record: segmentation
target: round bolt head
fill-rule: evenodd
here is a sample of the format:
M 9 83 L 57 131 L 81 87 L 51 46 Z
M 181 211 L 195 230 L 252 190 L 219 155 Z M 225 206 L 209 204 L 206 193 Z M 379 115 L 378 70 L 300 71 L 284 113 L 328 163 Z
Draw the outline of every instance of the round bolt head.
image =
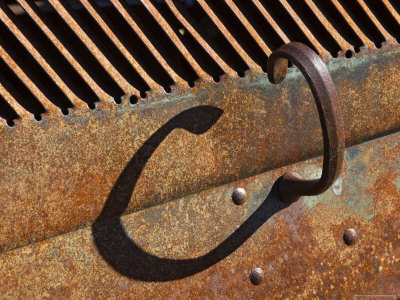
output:
M 249 277 L 252 284 L 257 285 L 261 284 L 264 278 L 264 274 L 261 268 L 254 268 L 251 272 Z
M 346 229 L 343 235 L 343 239 L 346 245 L 351 245 L 355 244 L 355 243 L 357 239 L 357 234 L 355 230 L 356 229 L 351 228 L 347 229 Z
M 243 188 L 237 188 L 233 191 L 232 196 L 232 200 L 236 205 L 240 205 L 244 203 L 245 202 L 247 193 L 246 192 Z

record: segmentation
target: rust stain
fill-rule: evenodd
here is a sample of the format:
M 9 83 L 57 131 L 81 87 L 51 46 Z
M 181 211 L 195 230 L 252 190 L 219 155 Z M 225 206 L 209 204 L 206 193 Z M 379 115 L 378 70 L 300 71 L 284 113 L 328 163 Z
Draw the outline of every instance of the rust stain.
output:
M 42 92 L 25 73 L 12 58 L 5 50 L 1 45 L 0 48 L 0 55 L 3 61 L 4 61 L 11 67 L 13 71 L 18 77 L 32 92 L 41 102 L 48 112 L 58 112 L 59 108 L 52 103 Z M 21 112 L 22 108 L 17 108 L 21 105 L 9 99 L 9 104 L 18 112 L 21 117 L 28 114 L 26 112 L 24 113 Z
M 375 48 L 375 46 L 373 42 L 368 38 L 354 21 L 343 7 L 338 0 L 332 0 L 332 2 L 335 6 L 336 8 L 345 19 L 348 24 L 357 35 L 362 41 L 365 46 L 369 48 Z
M 382 25 L 375 16 L 369 7 L 368 7 L 364 1 L 365 0 L 356 0 L 368 16 L 371 21 L 373 22 L 376 27 L 381 33 L 384 37 L 387 42 L 397 43 L 396 39 L 388 33 Z
M 259 0 L 253 0 L 253 2 L 259 10 L 264 17 L 268 22 L 274 29 L 285 44 L 290 42 L 290 40 L 282 30 L 279 25 L 278 25 L 274 19 L 268 12 L 260 2 Z
M 399 14 L 394 8 L 389 1 L 390 0 L 382 0 L 383 3 L 391 14 L 395 19 L 399 24 L 400 22 L 400 16 Z
M 287 10 L 291 17 L 296 23 L 298 25 L 305 35 L 321 56 L 326 57 L 331 57 L 330 53 L 320 44 L 318 40 L 312 33 L 304 23 L 298 15 L 286 0 L 279 0 L 286 10 Z
M 28 2 L 30 1 L 20 0 L 18 2 L 31 17 L 45 34 L 75 69 L 82 78 L 88 83 L 91 88 L 96 94 L 101 101 L 106 101 L 112 98 L 112 97 L 103 91 L 90 76 L 58 39 L 56 35 L 52 32 L 41 18 L 40 18 L 38 9 L 37 9 L 35 4 Z M 78 101 L 73 103 L 75 107 L 80 108 L 86 108 L 86 104 L 82 101 Z
M 314 157 L 322 153 L 322 136 L 310 91 L 298 71 L 291 69 L 284 84 L 273 88 L 260 68 L 232 35 L 229 26 L 215 14 L 208 1 L 197 1 L 250 69 L 242 80 L 236 77 L 228 61 L 216 54 L 214 45 L 209 45 L 187 18 L 168 0 L 167 5 L 175 16 L 225 72 L 219 83 L 214 83 L 172 29 L 167 19 L 150 1 L 144 1 L 151 13 L 201 78 L 192 90 L 167 62 L 131 15 L 124 1 L 110 0 L 112 4 L 176 84 L 172 95 L 166 93 L 144 70 L 88 1 L 81 2 L 98 24 L 152 90 L 146 98 L 134 105 L 125 102 L 117 106 L 73 57 L 27 1 L 19 0 L 23 8 L 101 100 L 96 109 L 89 113 L 83 100 L 79 99 L 12 20 L 5 6 L 0 7 L 0 18 L 77 108 L 69 116 L 59 117 L 60 108 L 53 104 L 35 84 L 31 74 L 27 75 L 1 46 L 0 57 L 50 113 L 38 124 L 25 117 L 30 115 L 5 86 L 0 85 L 0 93 L 21 118 L 15 128 L 0 126 L 2 142 L 0 168 L 0 253 L 1 294 L 6 298 L 87 298 L 169 298 L 243 298 L 243 294 L 250 298 L 351 298 L 358 294 L 399 293 L 400 225 L 396 212 L 400 209 L 398 154 L 400 150 L 398 134 L 355 147 L 344 163 L 345 168 L 332 188 L 319 197 L 307 198 L 285 209 L 277 210 L 268 219 L 258 214 L 258 231 L 250 231 L 257 226 L 244 227 L 246 239 L 229 250 L 218 246 L 258 209 L 276 179 L 288 170 L 316 178 L 320 175 L 321 158 L 290 166 L 214 189 L 210 188 Z M 331 1 L 366 47 L 350 59 L 331 59 L 328 52 L 286 0 L 280 0 L 284 7 L 327 63 L 338 91 L 345 124 L 346 145 L 350 146 L 400 129 L 399 48 L 363 0 L 357 0 L 388 42 L 379 51 L 337 0 Z M 153 268 L 132 268 L 133 276 L 122 275 L 105 261 L 88 228 L 104 210 L 113 218 L 121 215 L 103 208 L 119 177 L 132 158 L 136 159 L 128 173 L 126 185 L 134 178 L 137 182 L 120 219 L 129 237 L 148 253 L 163 258 L 160 272 L 142 252 L 135 253 Z M 60 1 L 50 0 L 51 4 L 127 96 L 140 94 L 106 57 Z M 340 35 L 311 0 L 305 2 L 343 50 L 354 49 Z M 270 45 L 261 38 L 233 1 L 226 2 L 264 52 L 269 54 Z M 201 120 L 192 117 L 182 123 L 168 123 L 178 115 L 200 105 L 208 105 L 210 114 Z M 283 42 L 288 43 L 289 39 L 260 1 L 252 1 Z M 239 185 L 248 191 L 249 199 L 241 206 L 232 205 L 230 198 L 233 189 Z M 262 267 L 266 280 L 257 288 L 248 281 L 249 272 L 256 267 Z M 355 228 L 360 239 L 351 248 L 343 244 L 342 235 L 347 228 Z M 393 18 L 399 22 L 399 15 L 387 0 L 383 0 Z M 204 127 L 203 121 L 212 126 L 200 134 L 192 134 Z M 101 236 L 115 243 L 115 238 L 107 236 L 107 226 Z M 168 201 L 195 193 L 199 194 L 164 204 Z M 221 116 L 209 119 L 217 110 L 223 110 Z M 167 259 L 190 261 L 175 264 Z M 154 150 L 148 161 L 140 160 Z M 263 213 L 275 211 L 273 206 Z
M 122 16 L 128 23 L 141 39 L 156 58 L 157 60 L 167 72 L 172 79 L 174 80 L 177 85 L 186 86 L 187 84 L 168 64 L 166 61 L 146 35 L 144 33 L 135 21 L 131 16 L 122 3 L 118 0 L 111 0 L 112 3 Z
M 351 50 L 354 54 L 354 47 L 343 38 L 336 30 L 329 21 L 319 9 L 315 4 L 313 0 L 305 0 L 306 3 L 321 22 L 322 24 L 326 29 L 329 33 L 336 41 L 341 48 L 343 52 L 346 52 L 346 50 Z
M 157 21 L 168 35 L 170 39 L 176 46 L 190 64 L 202 79 L 206 80 L 213 80 L 201 67 L 193 57 L 183 43 L 182 43 L 177 35 L 168 23 L 149 0 L 142 0 L 142 2 L 147 9 L 151 14 Z
M 211 19 L 222 33 L 229 41 L 233 47 L 236 51 L 242 58 L 251 69 L 257 69 L 261 72 L 261 67 L 256 64 L 249 56 L 236 40 L 220 19 L 218 18 L 214 12 L 207 3 L 207 2 L 203 0 L 199 0 L 198 2 Z
M 47 5 L 42 2 L 33 4 L 23 0 L 18 0 L 19 5 L 13 3 L 9 7 L 3 5 L 0 11 L 1 19 L 13 34 L 33 56 L 40 66 L 52 79 L 60 89 L 70 100 L 76 108 L 86 109 L 86 103 L 72 91 L 68 81 L 55 71 L 55 67 L 45 60 L 40 53 L 32 44 L 33 37 L 25 36 L 19 28 L 18 16 L 28 14 L 55 47 L 66 59 L 79 76 L 101 100 L 99 105 L 112 111 L 113 102 L 110 95 L 104 91 L 82 66 L 74 56 L 60 40 L 58 34 L 47 26 L 48 20 L 40 10 Z M 162 98 L 164 94 L 163 88 L 168 92 L 174 90 L 186 90 L 194 84 L 190 80 L 182 78 L 167 61 L 157 49 L 154 37 L 147 36 L 143 26 L 149 26 L 142 20 L 135 20 L 130 11 L 132 7 L 126 3 L 116 0 L 111 0 L 110 6 L 114 6 L 126 22 L 129 29 L 134 31 L 173 81 L 172 86 L 161 86 L 157 80 L 146 73 L 143 63 L 132 51 L 125 47 L 115 30 L 110 28 L 100 8 L 95 4 L 85 0 L 81 4 L 88 12 L 93 20 L 109 38 L 123 56 L 149 87 L 154 98 Z M 103 53 L 100 49 L 100 41 L 93 39 L 86 31 L 85 25 L 86 20 L 79 20 L 79 13 L 72 12 L 73 8 L 57 0 L 53 0 L 49 2 L 54 9 L 53 15 L 58 14 L 72 30 L 102 67 L 125 93 L 124 101 L 134 94 L 137 99 L 144 98 L 143 92 L 136 89 L 130 81 L 121 74 L 112 57 Z M 150 1 L 142 1 L 141 5 L 146 7 L 152 16 L 186 59 L 188 63 L 199 76 L 196 86 L 206 86 L 217 75 L 206 72 L 205 63 L 190 51 L 186 41 L 182 41 L 174 31 L 167 16 Z M 192 25 L 191 17 L 181 9 L 177 9 L 173 1 L 165 1 L 173 15 L 180 21 L 200 45 L 223 70 L 227 76 L 235 76 L 231 64 L 236 64 L 223 55 L 220 57 L 215 50 L 219 46 L 207 44 L 206 39 L 198 33 L 199 27 Z M 200 6 L 227 39 L 236 52 L 254 73 L 262 72 L 261 68 L 250 57 L 239 40 L 235 39 L 231 32 L 232 28 L 226 21 L 216 15 L 213 7 L 206 1 L 198 1 Z M 306 22 L 286 0 L 280 0 L 282 5 L 300 29 L 326 62 L 330 62 L 329 46 L 324 46 L 312 28 L 307 27 Z M 260 51 L 267 55 L 271 53 L 272 47 L 276 47 L 263 39 L 258 33 L 252 19 L 248 19 L 234 1 L 228 0 L 226 2 L 232 14 L 237 17 L 247 31 L 247 38 L 254 40 L 260 47 Z M 307 0 L 306 4 L 313 13 L 312 17 L 320 21 L 330 35 L 342 49 L 341 57 L 348 50 L 354 51 L 354 47 L 342 36 L 342 32 L 330 23 L 326 12 L 322 12 L 312 0 Z M 373 43 L 365 34 L 363 24 L 357 24 L 350 16 L 348 12 L 337 0 L 333 0 L 333 4 L 365 46 L 368 52 L 376 48 Z M 14 64 L 2 56 L 5 61 L 19 77 L 23 77 L 23 82 L 50 113 L 60 112 L 48 99 L 38 92 L 36 86 L 32 84 L 32 78 L 27 79 Z M 290 43 L 289 39 L 269 10 L 259 0 L 253 0 L 253 5 L 271 26 L 284 43 Z M 397 45 L 396 40 L 385 29 L 379 21 L 375 14 L 363 0 L 357 0 L 368 17 L 382 34 L 387 41 L 393 45 Z M 15 102 L 10 92 L 3 87 L 2 94 L 21 118 L 26 116 Z M 398 13 L 387 0 L 383 2 L 391 15 L 392 20 L 398 22 L 400 18 Z M 195 94 L 197 87 L 191 91 Z M 238 70 L 240 75 L 244 70 Z
M 200 298 L 221 299 L 243 299 L 243 295 L 252 299 L 272 298 L 277 299 L 353 299 L 357 295 L 399 295 L 400 277 L 400 223 L 396 216 L 400 208 L 399 191 L 392 190 L 393 168 L 400 172 L 396 157 L 389 159 L 381 154 L 398 148 L 399 137 L 398 133 L 353 147 L 348 150 L 357 155 L 346 156 L 348 168 L 344 177 L 346 183 L 340 196 L 329 190 L 318 197 L 316 206 L 306 206 L 307 198 L 288 206 L 279 201 L 272 186 L 278 177 L 288 171 L 295 171 L 303 174 L 320 165 L 320 159 L 307 161 L 235 182 L 125 216 L 120 217 L 124 230 L 131 244 L 130 251 L 118 253 L 120 240 L 118 232 L 111 236 L 107 230 L 115 221 L 109 220 L 101 233 L 103 243 L 107 244 L 121 265 L 127 264 L 128 274 L 122 274 L 107 263 L 94 243 L 90 228 L 85 228 L 1 254 L 0 291 L 5 299 L 25 296 L 33 299 L 54 296 L 65 298 L 85 298 L 89 297 L 129 299 L 133 298 L 174 299 Z M 368 220 L 357 209 L 365 205 L 374 207 L 374 203 L 369 204 L 362 199 L 372 191 L 377 201 L 385 199 L 385 207 L 374 212 L 373 218 Z M 239 186 L 246 189 L 249 198 L 240 206 L 233 204 L 230 198 L 233 189 Z M 348 228 L 355 228 L 359 239 L 353 246 L 347 246 L 343 241 L 343 233 Z M 264 271 L 264 280 L 258 287 L 250 283 L 249 274 L 256 266 Z M 357 175 L 359 167 L 364 165 L 364 155 L 376 157 L 378 164 L 367 164 L 367 170 Z M 366 188 L 355 185 L 358 181 L 366 182 Z M 370 172 L 378 174 L 376 181 L 370 178 Z M 355 207 L 350 204 L 354 198 L 358 200 Z
M 34 58 L 42 67 L 70 100 L 72 103 L 76 103 L 82 100 L 72 92 L 65 82 L 63 81 L 50 65 L 41 55 L 35 47 L 31 43 L 29 40 L 20 30 L 13 22 L 4 8 L 0 6 L 0 19 L 18 39 L 31 54 Z M 47 109 L 52 112 L 58 111 L 57 107 L 45 98 L 41 97 L 40 99 L 43 100 L 46 108 Z
M 27 116 L 30 115 L 27 110 L 24 109 L 19 103 L 10 93 L 0 82 L 0 94 L 15 111 L 18 115 L 19 117 L 23 116 Z M 0 55 L 1 57 L 4 53 L 3 50 L 0 46 Z M 14 119 L 13 122 L 15 122 Z
M 167 0 L 165 1 L 175 16 L 184 26 L 199 43 L 203 48 L 203 49 L 207 51 L 210 55 L 217 63 L 225 73 L 231 75 L 231 76 L 235 75 L 235 73 L 226 63 L 214 50 L 201 36 L 196 30 L 186 19 L 179 11 L 176 6 L 172 0 Z
M 77 111 L 64 118 L 51 115 L 38 126 L 27 119 L 23 120 L 14 129 L 2 128 L 1 167 L 0 204 L 2 208 L 0 242 L 3 251 L 17 247 L 90 224 L 98 215 L 118 176 L 136 152 L 151 135 L 177 114 L 198 105 L 210 105 L 225 111 L 217 123 L 206 133 L 196 136 L 181 130 L 175 130 L 160 144 L 139 177 L 138 187 L 131 199 L 127 212 L 141 209 L 221 184 L 253 175 L 312 157 L 322 152 L 322 136 L 311 94 L 302 76 L 292 68 L 285 82 L 278 86 L 269 84 L 265 75 L 250 72 L 243 81 L 229 76 L 212 86 L 201 83 L 194 89 L 195 95 L 182 90 L 162 98 L 149 97 L 144 101 L 132 106 L 125 103 L 120 106 L 114 105 L 112 111 L 99 108 L 93 112 Z M 355 59 L 332 62 L 328 65 L 338 91 L 344 118 L 346 142 L 348 146 L 387 132 L 398 130 L 400 125 L 398 77 L 395 66 L 400 63 L 397 51 L 383 55 L 359 54 Z
M 81 2 L 103 30 L 116 46 L 119 50 L 133 67 L 140 75 L 152 90 L 159 91 L 162 89 L 146 72 L 130 53 L 124 46 L 122 43 L 99 14 L 94 7 L 90 4 L 88 0 L 83 0 Z
M 60 1 L 56 0 L 50 0 L 49 3 L 54 7 L 57 12 L 65 21 L 68 25 L 76 34 L 86 47 L 93 55 L 99 62 L 108 73 L 118 84 L 124 91 L 128 95 L 133 94 L 140 98 L 140 92 L 130 84 L 118 71 L 111 63 L 97 46 L 90 38 L 84 30 L 77 22 L 71 14 L 67 10 Z
M 266 44 L 251 24 L 236 5 L 234 1 L 230 0 L 225 1 L 227 4 L 237 17 L 244 26 L 249 33 L 257 43 L 267 56 L 269 56 L 272 52 L 272 51 Z
M 372 194 L 374 198 L 375 206 L 376 211 L 382 213 L 388 213 L 395 212 L 399 208 L 400 190 L 395 186 L 395 181 L 400 174 L 399 170 L 394 166 L 387 170 L 384 174 L 380 174 L 371 187 L 368 192 Z M 398 164 L 394 158 L 394 164 Z

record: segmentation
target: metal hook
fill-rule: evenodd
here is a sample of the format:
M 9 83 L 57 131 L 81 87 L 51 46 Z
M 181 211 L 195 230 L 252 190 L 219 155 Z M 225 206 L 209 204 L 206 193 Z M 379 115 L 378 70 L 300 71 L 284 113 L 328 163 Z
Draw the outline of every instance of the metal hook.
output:
M 331 77 L 324 63 L 316 53 L 306 45 L 296 42 L 292 42 L 281 47 L 269 56 L 267 67 L 268 78 L 273 83 L 280 83 L 286 76 L 289 60 L 297 66 L 305 77 L 312 91 L 317 106 L 323 134 L 324 150 L 323 168 L 321 178 L 314 180 L 303 180 L 300 175 L 294 172 L 283 175 L 279 180 L 278 188 L 281 199 L 286 202 L 292 203 L 300 199 L 301 196 L 306 196 L 319 195 L 328 189 L 337 178 L 342 168 L 344 151 L 344 129 L 343 120 L 338 100 L 338 96 Z

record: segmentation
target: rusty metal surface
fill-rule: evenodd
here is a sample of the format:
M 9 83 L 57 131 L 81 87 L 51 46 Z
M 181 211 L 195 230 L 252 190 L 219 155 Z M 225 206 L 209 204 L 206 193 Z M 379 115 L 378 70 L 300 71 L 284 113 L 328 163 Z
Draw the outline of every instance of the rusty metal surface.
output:
M 322 153 L 322 137 L 313 98 L 305 79 L 298 70 L 291 68 L 287 80 L 279 85 L 269 84 L 266 74 L 250 73 L 242 80 L 227 76 L 217 84 L 199 86 L 191 90 L 178 90 L 173 94 L 166 94 L 161 98 L 149 97 L 135 105 L 124 104 L 108 106 L 101 102 L 93 112 L 78 111 L 62 118 L 54 114 L 35 124 L 28 119 L 22 119 L 19 125 L 13 128 L 1 127 L 0 132 L 2 143 L 0 150 L 0 199 L 1 215 L 0 248 L 4 251 L 91 224 L 99 215 L 118 177 L 128 164 L 133 165 L 132 176 L 138 176 L 137 187 L 133 193 L 126 212 L 138 210 L 222 184 L 315 156 Z M 400 126 L 400 93 L 397 67 L 400 63 L 400 55 L 398 49 L 361 54 L 349 60 L 343 58 L 331 61 L 328 67 L 338 91 L 345 124 L 346 144 L 351 145 L 373 137 L 398 130 Z M 135 173 L 133 158 L 135 153 L 142 148 L 155 151 L 140 174 Z M 187 113 L 181 124 L 169 122 L 181 112 L 200 105 L 209 105 L 204 114 Z M 204 134 L 198 135 L 179 129 L 185 123 L 211 127 Z M 160 135 L 154 135 L 168 122 L 177 125 L 163 141 Z M 153 143 L 142 146 L 151 136 Z M 141 159 L 146 158 L 146 149 Z
M 162 203 L 316 156 L 322 153 L 322 139 L 311 94 L 305 80 L 297 70 L 290 69 L 287 80 L 279 86 L 270 85 L 264 73 L 269 55 L 285 42 L 300 41 L 313 48 L 327 64 L 338 91 L 345 124 L 345 138 L 347 146 L 400 130 L 399 48 L 400 28 L 399 6 L 390 0 L 372 1 L 254 0 L 250 2 L 202 0 L 190 2 L 144 0 L 133 5 L 131 1 L 111 0 L 104 5 L 92 0 L 72 1 L 18 1 L 0 2 L 0 117 L 6 121 L 0 128 L 1 145 L 0 152 L 0 240 L 2 292 L 9 297 L 78 298 L 92 296 L 99 298 L 143 296 L 164 298 L 173 294 L 175 298 L 199 297 L 240 298 L 237 283 L 232 277 L 238 276 L 242 292 L 253 298 L 265 298 L 265 293 L 283 298 L 302 297 L 355 295 L 354 285 L 362 293 L 398 291 L 397 269 L 392 266 L 398 262 L 398 222 L 388 222 L 398 207 L 398 150 L 398 134 L 376 141 L 349 150 L 346 159 L 354 187 L 343 185 L 340 177 L 331 191 L 320 197 L 303 200 L 282 211 L 274 192 L 261 204 L 273 182 L 281 171 L 304 171 L 303 166 L 316 170 L 314 161 L 272 172 L 241 182 L 251 194 L 241 192 L 238 200 L 232 193 L 235 183 L 167 204 Z M 308 249 L 300 256 L 292 252 L 279 255 L 285 247 Z M 146 252 L 128 239 L 125 230 Z M 320 257 L 327 257 L 323 264 L 314 266 Z M 339 241 L 339 237 L 352 244 L 350 248 Z M 261 284 L 255 288 L 248 279 L 253 269 L 252 283 Z M 134 212 L 159 204 L 163 205 L 141 212 Z M 75 230 L 92 225 L 93 241 L 89 229 Z M 218 229 L 215 239 L 206 237 Z M 360 195 L 369 200 L 354 201 Z
M 275 182 L 286 171 L 295 171 L 306 177 L 319 178 L 322 158 L 310 160 L 225 185 L 125 216 L 116 216 L 96 225 L 0 254 L 0 292 L 3 299 L 75 299 L 80 298 L 117 299 L 243 299 L 244 295 L 250 299 L 358 299 L 355 295 L 392 295 L 391 300 L 400 295 L 400 225 L 398 214 L 400 207 L 400 132 L 346 149 L 344 170 L 331 188 L 322 195 L 303 198 L 290 206 L 278 200 Z M 239 186 L 246 190 L 249 199 L 239 206 L 231 201 L 232 191 Z M 357 233 L 357 240 L 350 247 L 343 240 L 350 227 Z M 251 277 L 253 281 L 261 280 L 260 285 L 252 285 L 249 276 L 256 267 L 264 272 L 264 279 Z M 113 201 L 105 209 L 117 208 L 120 203 Z
M 336 89 L 328 70 L 323 62 L 314 51 L 304 44 L 296 42 L 292 42 L 281 47 L 270 56 L 267 67 L 268 77 L 271 82 L 277 84 L 281 82 L 285 79 L 287 72 L 289 60 L 298 67 L 306 79 L 314 97 L 318 112 L 322 131 L 324 156 L 322 174 L 318 180 L 304 180 L 297 174 L 293 173 L 283 175 L 279 183 L 279 192 L 282 199 L 288 203 L 292 203 L 298 200 L 301 196 L 321 194 L 329 188 L 338 177 L 342 167 L 345 144 L 345 139 L 343 119 Z
M 36 1 L 16 0 L 4 2 L 0 5 L 0 29 L 9 32 L 0 39 L 1 59 L 8 65 L 27 93 L 31 93 L 32 99 L 27 102 L 11 87 L 17 83 L 6 76 L 0 79 L 0 94 L 5 105 L 14 113 L 1 113 L 10 127 L 20 118 L 33 117 L 40 119 L 44 114 L 67 115 L 73 109 L 86 110 L 88 105 L 92 108 L 99 102 L 110 106 L 121 97 L 137 99 L 143 99 L 150 94 L 156 98 L 165 91 L 178 90 L 218 79 L 223 74 L 235 74 L 244 75 L 246 71 L 261 72 L 265 68 L 267 57 L 282 44 L 292 41 L 300 41 L 314 48 L 326 62 L 333 57 L 355 55 L 363 46 L 369 50 L 380 48 L 382 43 L 397 45 L 400 34 L 400 17 L 397 6 L 386 0 L 376 1 L 373 5 L 369 1 L 357 0 L 351 4 L 336 0 L 323 3 L 313 0 L 296 1 L 290 0 L 268 1 L 253 0 L 245 4 L 236 0 L 217 1 L 213 0 L 189 1 L 184 5 L 181 1 L 173 0 L 161 1 L 145 0 L 133 3 L 128 1 L 114 0 L 103 2 L 87 0 L 77 1 Z M 65 97 L 65 102 L 61 103 L 48 95 L 50 85 Z M 40 101 L 44 111 L 33 113 L 29 102 Z M 22 50 L 18 52 L 7 46 L 14 43 Z M 51 53 L 56 53 L 60 59 L 52 59 Z M 35 68 L 44 72 L 45 76 L 38 75 Z M 64 69 L 58 66 L 65 63 Z

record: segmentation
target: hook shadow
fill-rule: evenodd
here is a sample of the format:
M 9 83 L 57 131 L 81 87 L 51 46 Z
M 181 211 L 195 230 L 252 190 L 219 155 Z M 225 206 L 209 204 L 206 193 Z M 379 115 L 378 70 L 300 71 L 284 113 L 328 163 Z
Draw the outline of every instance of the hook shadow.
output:
M 126 277 L 138 280 L 152 282 L 162 282 L 180 279 L 200 272 L 215 264 L 231 254 L 237 249 L 261 226 L 272 216 L 289 205 L 280 201 L 275 183 L 269 194 L 257 210 L 234 232 L 218 246 L 206 254 L 198 258 L 176 260 L 158 257 L 145 252 L 127 235 L 120 221 L 120 217 L 127 207 L 136 184 L 144 167 L 151 156 L 164 139 L 175 129 L 184 129 L 194 134 L 202 134 L 209 130 L 217 121 L 223 113 L 221 109 L 210 106 L 199 106 L 187 110 L 177 115 L 156 131 L 141 147 L 135 154 L 120 175 L 112 189 L 100 215 L 92 226 L 92 232 L 95 244 L 103 259 L 118 272 Z

